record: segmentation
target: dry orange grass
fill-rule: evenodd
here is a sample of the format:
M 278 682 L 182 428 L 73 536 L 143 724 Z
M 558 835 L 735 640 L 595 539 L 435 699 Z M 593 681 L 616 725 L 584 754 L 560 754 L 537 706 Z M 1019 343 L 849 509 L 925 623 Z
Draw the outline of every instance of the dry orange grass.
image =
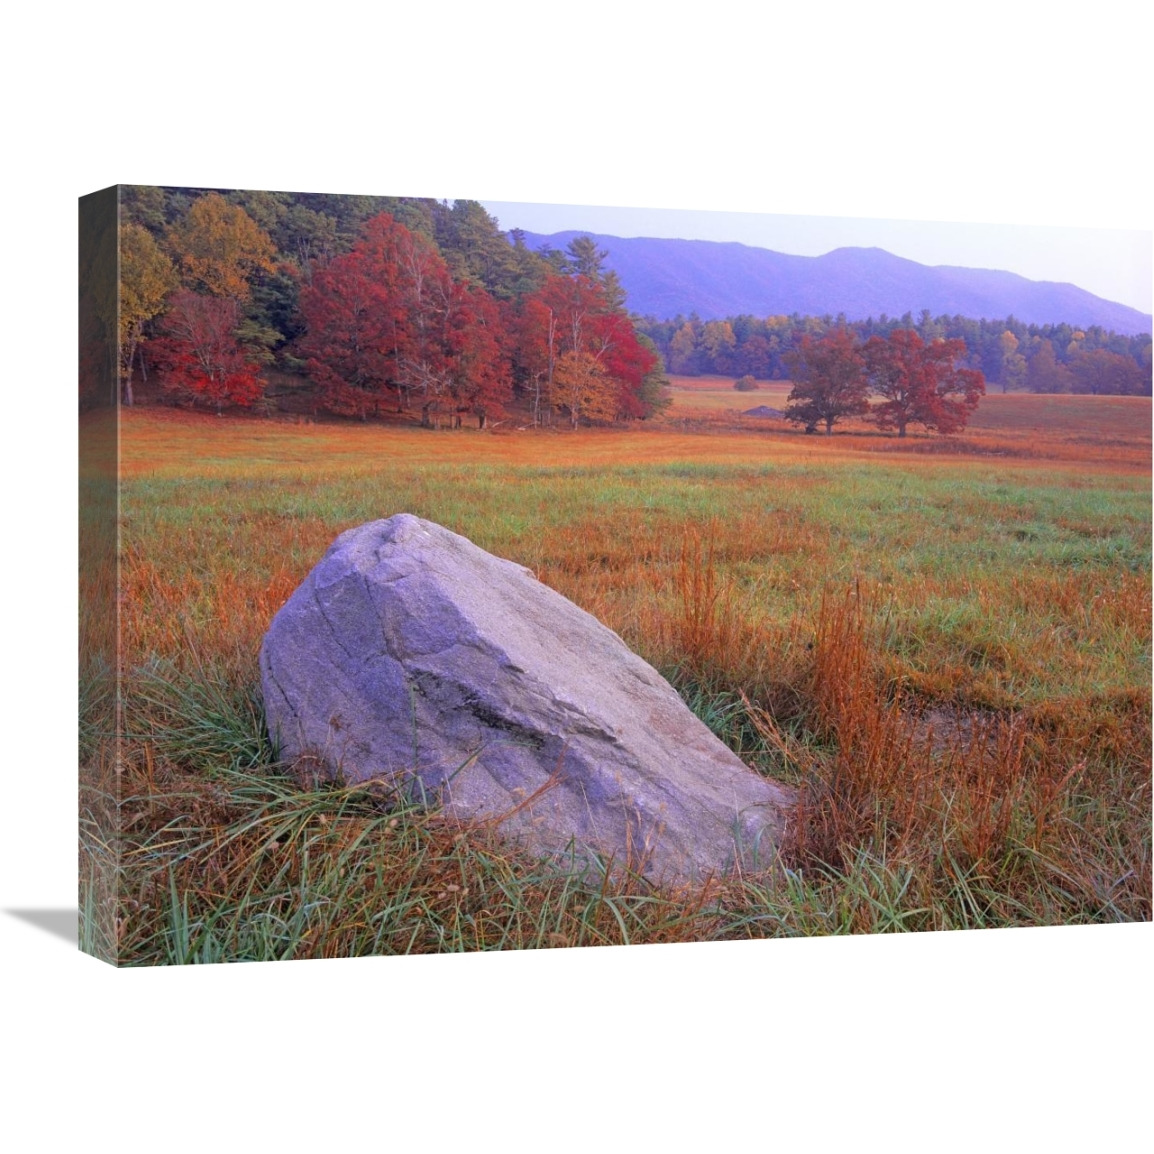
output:
M 969 456 L 1022 459 L 1038 463 L 1090 464 L 1096 469 L 1149 469 L 1151 457 L 1151 402 L 1149 398 L 994 393 L 984 398 L 964 432 L 948 438 L 922 432 L 914 425 L 906 439 L 883 433 L 862 420 L 845 420 L 836 425 L 834 437 L 810 436 L 807 440 L 825 440 L 824 452 L 891 454 L 901 456 Z M 671 377 L 673 403 L 660 420 L 665 427 L 716 433 L 757 433 L 772 442 L 792 441 L 804 435 L 800 429 L 781 420 L 744 416 L 745 411 L 760 405 L 785 410 L 790 382 L 764 382 L 761 391 L 740 394 L 716 378 Z
M 739 413 L 761 405 L 783 410 L 792 386 L 790 381 L 759 381 L 757 390 L 741 391 L 734 388 L 735 377 L 691 377 L 674 375 L 669 377 L 673 404 L 666 416 L 674 420 L 700 416 L 712 410 L 728 413 Z
M 517 430 L 510 424 L 489 435 L 467 429 L 437 438 L 422 430 L 353 423 L 272 421 L 253 417 L 220 417 L 170 410 L 126 410 L 120 472 L 126 477 L 240 466 L 248 472 L 306 466 L 311 471 L 363 467 L 370 453 L 397 453 L 410 463 L 474 463 L 582 465 L 707 459 L 713 461 L 808 460 L 828 453 L 936 457 L 1000 456 L 1040 463 L 1086 463 L 1105 469 L 1143 470 L 1151 467 L 1151 399 L 1126 397 L 995 395 L 985 397 L 963 435 L 948 438 L 914 431 L 903 440 L 861 421 L 846 421 L 835 427 L 834 437 L 808 436 L 792 425 L 742 416 L 739 410 L 761 404 L 784 408 L 784 395 L 736 394 L 738 398 L 758 397 L 749 405 L 694 409 L 651 423 L 626 430 Z M 699 438 L 701 432 L 714 434 L 709 449 L 703 450 Z

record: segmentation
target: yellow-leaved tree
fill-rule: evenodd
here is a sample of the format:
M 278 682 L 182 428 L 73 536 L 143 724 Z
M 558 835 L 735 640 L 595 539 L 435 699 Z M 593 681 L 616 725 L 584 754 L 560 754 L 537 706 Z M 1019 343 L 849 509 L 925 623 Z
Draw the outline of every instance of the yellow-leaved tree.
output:
M 232 204 L 217 193 L 208 193 L 194 201 L 185 216 L 170 228 L 167 235 L 168 244 L 176 258 L 184 284 L 193 291 L 243 302 L 250 296 L 250 277 L 258 271 L 273 272 L 276 267 L 276 249 L 270 237 L 240 206 Z
M 133 402 L 132 374 L 134 356 L 142 337 L 145 324 L 162 311 L 167 294 L 177 287 L 178 281 L 173 264 L 146 229 L 135 223 L 126 223 L 119 229 L 119 307 L 118 311 L 119 367 L 124 403 L 130 406 Z
M 1027 366 L 1025 358 L 1019 351 L 1019 340 L 1011 331 L 1005 330 L 998 339 L 1001 352 L 1001 372 L 1002 392 L 1006 393 L 1011 387 L 1018 388 L 1024 383 Z
M 592 422 L 612 422 L 616 417 L 620 406 L 619 385 L 605 370 L 597 359 L 589 353 L 571 351 L 564 354 L 557 362 L 553 377 L 551 401 L 554 407 L 566 410 L 574 429 L 582 418 Z

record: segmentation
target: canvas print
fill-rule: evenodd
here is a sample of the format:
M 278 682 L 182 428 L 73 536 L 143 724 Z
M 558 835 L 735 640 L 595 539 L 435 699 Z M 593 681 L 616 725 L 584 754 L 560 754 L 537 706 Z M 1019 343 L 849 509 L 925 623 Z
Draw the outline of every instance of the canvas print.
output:
M 1148 234 L 1101 234 L 1099 244 L 1038 230 L 478 202 L 473 200 L 122 185 L 80 198 L 80 948 L 128 966 L 1143 921 L 1151 917 L 1151 341 Z

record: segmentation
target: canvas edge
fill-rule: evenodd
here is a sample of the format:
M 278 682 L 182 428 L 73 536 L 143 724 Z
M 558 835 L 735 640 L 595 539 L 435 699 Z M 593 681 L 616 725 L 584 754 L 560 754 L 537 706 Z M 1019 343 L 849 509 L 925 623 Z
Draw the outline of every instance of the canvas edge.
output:
M 78 949 L 112 965 L 119 965 L 118 934 L 121 849 L 119 819 L 122 716 L 119 677 L 119 371 L 119 186 L 113 186 L 79 198 L 78 241 L 79 302 L 78 306 L 79 626 L 78 689 Z

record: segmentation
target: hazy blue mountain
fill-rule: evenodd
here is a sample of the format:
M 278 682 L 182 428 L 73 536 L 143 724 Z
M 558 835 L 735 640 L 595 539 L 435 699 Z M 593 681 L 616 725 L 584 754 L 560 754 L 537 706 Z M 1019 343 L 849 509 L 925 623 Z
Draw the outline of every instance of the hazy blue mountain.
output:
M 795 256 L 733 242 L 617 237 L 572 231 L 548 235 L 525 233 L 529 248 L 547 245 L 562 251 L 575 236 L 588 235 L 609 254 L 605 266 L 616 271 L 627 293 L 629 310 L 663 319 L 695 312 L 702 320 L 745 314 L 761 316 L 797 313 L 817 315 L 844 313 L 851 320 L 929 310 L 933 316 L 961 314 L 973 318 L 1001 319 L 1011 314 L 1024 323 L 1067 323 L 1084 327 L 1095 325 L 1127 335 L 1151 332 L 1151 316 L 1122 304 L 1107 301 L 1071 284 L 1032 281 L 1015 273 L 945 266 L 929 267 L 876 248 L 841 248 L 819 257 Z

